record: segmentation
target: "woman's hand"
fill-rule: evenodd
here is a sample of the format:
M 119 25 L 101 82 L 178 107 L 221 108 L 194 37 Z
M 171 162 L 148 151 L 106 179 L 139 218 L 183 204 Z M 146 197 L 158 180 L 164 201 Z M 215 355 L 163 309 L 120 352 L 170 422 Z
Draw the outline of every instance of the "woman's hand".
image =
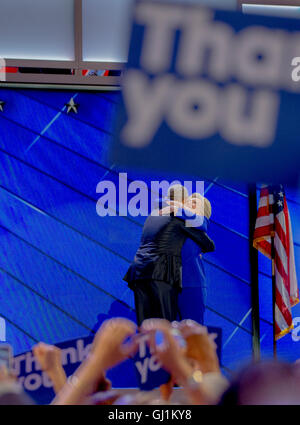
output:
M 176 215 L 179 208 L 181 208 L 181 206 L 173 204 L 176 202 L 174 201 L 168 201 L 168 203 L 169 205 L 163 208 L 159 211 L 159 215 L 171 215 L 169 214 L 174 213 L 174 215 Z
M 167 206 L 163 208 L 159 211 L 159 215 L 161 216 L 166 215 L 170 215 L 173 211 L 174 213 L 174 209 L 169 206 Z
M 169 201 L 167 202 L 174 213 L 176 216 L 176 214 L 178 210 L 178 209 L 182 209 L 184 208 L 184 204 L 178 201 L 172 200 L 174 201 Z

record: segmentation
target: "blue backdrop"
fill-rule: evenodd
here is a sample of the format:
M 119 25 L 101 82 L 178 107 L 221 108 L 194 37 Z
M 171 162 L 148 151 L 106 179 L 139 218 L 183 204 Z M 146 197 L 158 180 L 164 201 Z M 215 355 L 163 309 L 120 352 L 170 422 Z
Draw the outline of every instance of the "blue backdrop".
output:
M 135 319 L 133 297 L 122 278 L 138 246 L 144 218 L 116 217 L 100 218 L 96 213 L 96 184 L 103 179 L 117 180 L 116 165 L 108 162 L 108 152 L 112 137 L 113 122 L 119 97 L 118 93 L 83 93 L 0 89 L 0 100 L 7 102 L 0 117 L 0 314 L 7 322 L 7 341 L 12 344 L 16 354 L 29 350 L 38 341 L 57 343 L 91 334 L 106 317 L 121 316 Z M 229 184 L 217 178 L 205 183 L 205 190 L 213 209 L 210 232 L 217 248 L 214 253 L 204 256 L 209 287 L 205 320 L 208 325 L 221 327 L 223 332 L 222 362 L 226 373 L 251 357 L 252 351 L 251 294 L 248 254 L 248 197 L 246 184 Z M 270 334 L 269 263 L 261 260 L 261 325 L 266 343 Z M 295 193 L 290 192 L 289 197 L 296 244 L 296 259 L 299 259 L 300 228 L 299 211 Z M 72 96 L 79 105 L 78 114 L 67 114 L 65 106 Z M 115 372 L 113 379 L 114 386 L 127 386 L 132 384 Z M 291 358 L 290 344 L 296 346 L 287 335 L 284 344 L 284 356 Z M 131 172 L 129 178 L 136 179 L 139 174 Z

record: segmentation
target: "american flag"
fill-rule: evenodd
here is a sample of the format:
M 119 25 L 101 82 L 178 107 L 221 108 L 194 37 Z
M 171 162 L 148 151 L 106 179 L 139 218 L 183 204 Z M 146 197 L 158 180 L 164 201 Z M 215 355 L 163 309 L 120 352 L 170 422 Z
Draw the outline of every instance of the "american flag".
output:
M 274 255 L 275 277 L 275 340 L 276 340 L 287 334 L 293 327 L 291 308 L 299 302 L 299 295 L 295 265 L 293 239 L 290 217 L 284 190 L 282 185 L 264 186 L 261 189 L 253 243 L 254 247 L 267 257 L 271 259 L 272 255 L 272 249 L 271 238 L 274 237 Z

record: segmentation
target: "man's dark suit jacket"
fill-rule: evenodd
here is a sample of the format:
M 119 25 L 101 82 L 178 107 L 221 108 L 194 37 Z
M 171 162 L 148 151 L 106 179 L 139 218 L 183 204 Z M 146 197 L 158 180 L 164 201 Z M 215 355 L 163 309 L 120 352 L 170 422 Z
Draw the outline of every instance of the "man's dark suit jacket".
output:
M 129 268 L 124 278 L 128 283 L 129 287 L 132 289 L 142 281 L 149 280 L 163 281 L 180 289 L 182 288 L 182 271 L 181 250 L 184 243 L 187 238 L 191 239 L 200 246 L 203 253 L 214 251 L 215 247 L 214 243 L 203 230 L 192 227 L 185 227 L 185 219 L 173 215 L 150 215 L 146 220 L 143 229 L 140 246 L 137 251 L 133 262 Z

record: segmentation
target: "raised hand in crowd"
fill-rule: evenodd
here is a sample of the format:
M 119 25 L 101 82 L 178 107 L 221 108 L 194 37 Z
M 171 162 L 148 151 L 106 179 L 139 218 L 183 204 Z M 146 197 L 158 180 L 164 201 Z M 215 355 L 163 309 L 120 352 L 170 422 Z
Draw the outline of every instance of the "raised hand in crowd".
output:
M 186 356 L 194 363 L 195 367 L 197 367 L 204 373 L 220 373 L 219 360 L 217 354 L 217 346 L 215 342 L 216 334 L 209 334 L 207 329 L 208 328 L 192 320 L 185 320 L 176 324 L 187 344 Z
M 172 326 L 170 322 L 164 319 L 146 319 L 141 326 L 141 332 L 149 334 L 149 344 L 151 352 L 155 353 L 155 354 L 161 363 L 163 367 L 175 377 L 180 378 L 181 371 L 186 367 L 185 355 L 185 348 L 180 346 L 177 340 L 172 336 Z M 191 369 L 188 364 L 187 368 L 189 372 Z M 159 339 L 161 343 L 157 343 Z
M 75 373 L 68 381 L 54 400 L 52 404 L 78 404 L 86 401 L 86 397 L 92 394 L 101 378 L 105 375 L 106 370 L 110 369 L 134 354 L 138 348 L 138 341 L 136 337 L 136 325 L 132 322 L 123 318 L 114 318 L 104 322 L 98 331 L 94 339 L 90 353 L 86 360 L 82 363 Z
M 65 372 L 62 365 L 61 351 L 58 347 L 41 342 L 33 347 L 33 352 L 35 357 L 40 364 L 43 371 L 47 374 L 51 381 L 52 381 L 55 393 L 58 393 L 66 383 L 67 379 Z
M 30 405 L 35 403 L 30 399 L 25 393 L 20 383 L 18 383 L 16 375 L 12 371 L 7 370 L 6 366 L 2 365 L 0 367 L 0 406 L 5 405 Z
M 182 386 L 183 386 L 190 401 L 196 404 L 212 404 L 216 403 L 221 395 L 227 387 L 227 382 L 220 372 L 219 363 L 216 351 L 216 345 L 214 341 L 215 335 L 208 334 L 207 328 L 191 321 L 175 322 L 172 324 L 165 320 L 157 319 L 150 319 L 144 321 L 141 328 L 142 331 L 150 334 L 149 344 L 151 349 L 156 355 L 164 367 L 171 375 L 173 381 Z M 176 334 L 179 331 L 186 343 L 185 347 Z
M 113 318 L 104 322 L 95 336 L 92 347 L 90 356 L 94 357 L 99 365 L 101 362 L 101 367 L 105 370 L 109 369 L 120 363 L 135 353 L 138 347 L 138 342 L 136 336 L 136 332 L 137 328 L 136 324 L 129 320 L 124 318 Z M 126 342 L 127 338 L 130 341 Z
M 5 365 L 1 365 L 0 368 L 0 385 L 6 384 L 9 383 L 13 383 L 17 381 L 17 377 L 16 376 L 13 372 L 8 370 Z

